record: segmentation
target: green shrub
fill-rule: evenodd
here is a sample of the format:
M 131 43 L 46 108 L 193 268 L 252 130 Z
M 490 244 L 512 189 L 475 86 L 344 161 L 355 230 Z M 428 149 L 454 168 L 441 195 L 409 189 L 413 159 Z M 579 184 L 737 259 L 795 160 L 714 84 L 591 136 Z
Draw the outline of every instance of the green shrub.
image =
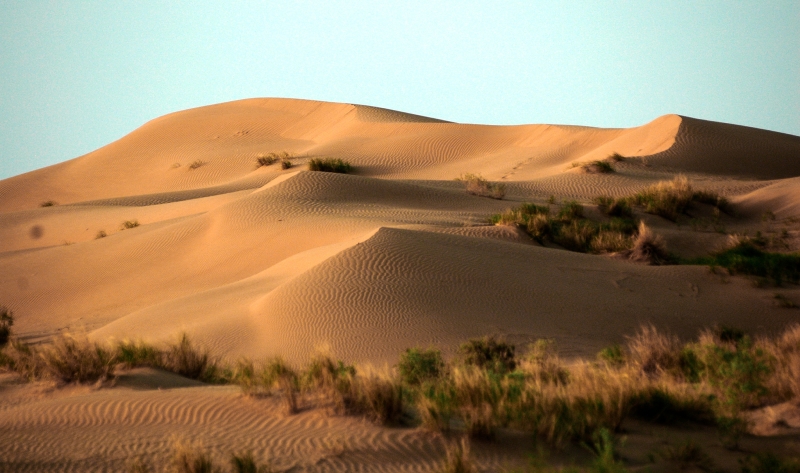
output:
M 598 354 L 598 358 L 603 361 L 612 365 L 620 365 L 624 363 L 626 358 L 623 349 L 621 345 L 615 343 L 615 344 L 609 346 L 602 349 Z
M 633 217 L 633 213 L 628 198 L 614 198 L 606 196 L 601 196 L 593 199 L 592 202 L 596 204 L 601 212 L 605 215 L 611 217 L 620 217 L 629 219 Z
M 502 341 L 498 341 L 495 336 L 491 336 L 478 339 L 471 339 L 459 347 L 459 352 L 465 364 L 498 373 L 505 373 L 513 371 L 517 365 L 515 358 L 515 346 Z
M 311 171 L 329 172 L 338 173 L 348 173 L 352 171 L 352 167 L 349 163 L 338 158 L 312 158 L 308 164 L 308 169 Z
M 5 346 L 8 342 L 11 334 L 11 327 L 14 323 L 14 319 L 13 312 L 8 308 L 4 306 L 0 305 L 0 349 Z
M 780 286 L 783 282 L 800 283 L 800 254 L 795 254 L 772 253 L 763 251 L 758 248 L 749 240 L 745 240 L 731 248 L 714 254 L 709 257 L 695 259 L 688 262 L 698 264 L 707 264 L 712 266 L 725 268 L 732 274 L 741 274 L 755 276 L 771 281 Z
M 445 364 L 440 351 L 435 349 L 409 348 L 400 357 L 397 367 L 401 380 L 408 385 L 420 385 L 422 382 L 436 379 L 442 376 L 445 371 Z

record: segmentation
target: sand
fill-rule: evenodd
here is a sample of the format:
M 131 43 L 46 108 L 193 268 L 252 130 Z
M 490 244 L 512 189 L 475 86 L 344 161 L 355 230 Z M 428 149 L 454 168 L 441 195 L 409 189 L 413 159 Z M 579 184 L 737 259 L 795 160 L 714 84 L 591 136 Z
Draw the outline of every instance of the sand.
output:
M 747 278 L 720 276 L 701 266 L 647 266 L 608 256 L 579 254 L 540 245 L 515 228 L 489 226 L 488 216 L 523 202 L 576 199 L 586 204 L 597 195 L 623 196 L 679 174 L 687 175 L 697 188 L 717 191 L 734 203 L 736 217 L 723 216 L 724 231 L 680 225 L 649 215 L 641 215 L 679 255 L 700 256 L 727 243 L 729 233 L 786 232 L 785 245 L 797 250 L 800 232 L 800 137 L 669 114 L 630 130 L 553 125 L 494 126 L 459 124 L 367 106 L 284 99 L 252 99 L 198 108 L 156 118 L 117 141 L 79 158 L 0 181 L 0 302 L 14 309 L 16 335 L 28 341 L 45 340 L 62 331 L 85 332 L 97 340 L 137 338 L 153 342 L 173 341 L 182 332 L 226 359 L 280 355 L 300 364 L 320 346 L 351 362 L 390 366 L 406 347 L 436 345 L 449 354 L 464 339 L 493 333 L 522 346 L 538 338 L 554 338 L 564 356 L 590 356 L 649 322 L 689 339 L 701 328 L 722 322 L 759 333 L 773 333 L 798 318 L 796 312 L 776 306 L 772 290 L 755 287 Z M 22 395 L 32 388 L 5 382 L 0 423 L 0 459 L 18 471 L 111 471 L 133 453 L 164 457 L 171 433 L 189 435 L 202 425 L 202 443 L 271 451 L 277 466 L 337 471 L 371 464 L 378 471 L 429 470 L 444 450 L 419 431 L 382 429 L 355 419 L 327 417 L 315 411 L 284 419 L 270 402 L 247 401 L 235 388 L 185 385 L 163 373 L 136 372 L 112 389 L 73 388 Z M 504 201 L 469 195 L 455 178 L 472 172 L 507 185 Z M 304 163 L 317 156 L 344 158 L 356 168 L 352 175 L 308 172 Z M 626 157 L 612 174 L 585 173 L 579 164 L 605 159 L 614 152 Z M 256 167 L 256 158 L 272 152 L 289 152 L 294 166 L 284 171 L 279 164 Z M 341 438 L 351 450 L 343 455 L 324 454 L 321 445 Z M 500 468 L 502 454 L 486 447 L 485 468 Z M 800 291 L 792 285 L 778 291 L 800 303 Z M 139 226 L 122 230 L 123 222 L 136 220 Z M 167 383 L 169 389 L 157 390 L 150 383 Z M 73 455 L 76 445 L 93 445 Z

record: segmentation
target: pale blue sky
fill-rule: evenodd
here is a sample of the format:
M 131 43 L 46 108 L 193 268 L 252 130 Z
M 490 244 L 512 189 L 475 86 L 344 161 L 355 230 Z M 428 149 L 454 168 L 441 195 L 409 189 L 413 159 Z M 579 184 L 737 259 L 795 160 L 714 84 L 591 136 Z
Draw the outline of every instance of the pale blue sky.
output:
M 492 124 L 557 123 L 610 127 L 636 126 L 668 112 L 800 135 L 800 1 L 528 1 L 403 1 L 372 1 L 264 2 L 3 1 L 0 11 L 0 179 L 79 156 L 123 136 L 152 118 L 187 108 L 249 97 L 292 97 L 374 105 L 453 121 Z

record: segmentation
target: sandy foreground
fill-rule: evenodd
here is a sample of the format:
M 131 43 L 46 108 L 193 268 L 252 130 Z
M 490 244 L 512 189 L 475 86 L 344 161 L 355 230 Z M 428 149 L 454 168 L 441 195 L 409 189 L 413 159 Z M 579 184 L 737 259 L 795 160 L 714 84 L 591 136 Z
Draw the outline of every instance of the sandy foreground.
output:
M 84 156 L 0 182 L 0 301 L 16 314 L 15 334 L 32 343 L 62 332 L 85 332 L 96 340 L 140 339 L 155 343 L 173 341 L 182 332 L 224 358 L 281 356 L 300 364 L 321 346 L 350 363 L 390 366 L 406 347 L 436 345 L 449 354 L 464 339 L 495 333 L 520 346 L 540 338 L 555 338 L 563 356 L 590 356 L 648 322 L 688 339 L 701 328 L 724 322 L 757 333 L 772 333 L 800 319 L 800 313 L 775 304 L 776 292 L 800 305 L 798 286 L 759 289 L 748 278 L 721 276 L 702 266 L 649 266 L 606 255 L 581 254 L 539 245 L 516 228 L 489 225 L 488 216 L 524 202 L 579 200 L 591 214 L 593 196 L 626 196 L 657 182 L 685 174 L 696 188 L 718 192 L 734 203 L 736 217 L 724 215 L 711 226 L 701 208 L 691 224 L 679 225 L 653 215 L 637 214 L 665 239 L 670 250 L 682 256 L 699 256 L 724 247 L 733 233 L 780 235 L 787 251 L 800 249 L 800 137 L 668 114 L 634 129 L 608 129 L 554 125 L 493 126 L 458 124 L 366 106 L 285 99 L 252 99 L 198 108 L 157 118 L 117 141 Z M 430 471 L 443 456 L 443 439 L 419 429 L 377 427 L 359 419 L 327 416 L 315 409 L 284 417 L 273 400 L 249 400 L 232 386 L 207 386 L 150 369 L 124 373 L 113 388 L 53 387 L 20 384 L 9 375 L 0 378 L 0 471 L 120 471 L 129 457 L 166 458 L 173 435 L 189 437 L 218 452 L 249 449 L 270 457 L 279 471 Z M 503 442 L 475 447 L 481 468 L 494 472 L 523 461 L 531 440 L 509 433 Z M 472 172 L 506 185 L 507 195 L 500 201 L 467 194 L 457 176 Z M 352 174 L 309 172 L 306 161 L 320 156 L 347 159 L 355 168 Z M 613 152 L 626 157 L 611 175 L 588 173 L 572 164 L 606 159 Z M 271 152 L 289 152 L 294 166 L 283 171 L 279 163 L 257 168 L 256 158 Z M 139 226 L 121 230 L 123 222 L 136 220 Z M 638 445 L 636 426 L 631 427 L 632 444 Z

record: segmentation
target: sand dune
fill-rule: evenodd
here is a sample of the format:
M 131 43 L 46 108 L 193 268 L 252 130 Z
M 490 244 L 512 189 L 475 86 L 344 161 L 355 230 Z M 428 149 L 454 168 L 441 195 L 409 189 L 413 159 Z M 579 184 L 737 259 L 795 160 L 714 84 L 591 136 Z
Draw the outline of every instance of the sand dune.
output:
M 590 355 L 649 321 L 686 338 L 717 322 L 759 332 L 776 331 L 797 317 L 774 302 L 775 291 L 800 301 L 799 288 L 762 289 L 745 278 L 716 275 L 703 266 L 647 266 L 608 256 L 580 254 L 540 245 L 517 228 L 489 226 L 488 216 L 528 200 L 542 204 L 578 198 L 594 216 L 589 200 L 600 195 L 627 196 L 653 183 L 685 173 L 697 188 L 717 191 L 732 201 L 736 215 L 720 217 L 701 207 L 679 225 L 652 215 L 639 214 L 683 256 L 703 256 L 728 241 L 728 233 L 766 232 L 760 216 L 771 211 L 786 248 L 796 248 L 800 239 L 800 137 L 669 114 L 628 130 L 555 125 L 492 126 L 460 124 L 368 106 L 285 99 L 252 99 L 182 111 L 153 120 L 125 137 L 85 156 L 0 182 L 0 303 L 10 306 L 17 316 L 15 331 L 23 340 L 45 339 L 61 331 L 86 331 L 97 340 L 133 338 L 170 342 L 182 332 L 226 358 L 281 355 L 300 363 L 320 345 L 351 362 L 391 364 L 405 347 L 435 344 L 450 353 L 465 338 L 497 333 L 520 346 L 540 337 L 555 338 L 564 355 Z M 167 432 L 190 433 L 202 426 L 204 441 L 215 440 L 219 452 L 235 446 L 275 452 L 281 466 L 335 471 L 366 464 L 381 465 L 378 471 L 428 471 L 442 450 L 416 431 L 378 429 L 351 419 L 331 420 L 314 411 L 286 419 L 275 414 L 275 405 L 246 401 L 229 388 L 183 385 L 163 374 L 142 372 L 112 389 L 29 393 L 26 387 L 5 384 L 0 423 L 0 456 L 18 471 L 111 471 L 134 452 L 159 458 L 166 455 Z M 473 172 L 507 185 L 504 201 L 468 195 L 457 176 Z M 306 161 L 319 156 L 344 158 L 356 168 L 353 175 L 306 172 Z M 586 173 L 579 164 L 608 158 L 613 152 L 625 156 L 611 175 Z M 286 151 L 295 167 L 256 166 L 256 157 Z M 343 437 L 354 452 L 341 457 L 319 453 Z M 76 442 L 92 446 L 77 459 L 69 452 Z M 503 456 L 486 450 L 485 465 L 499 465 Z M 122 230 L 122 222 L 135 220 L 140 226 Z M 38 207 L 47 200 L 59 205 Z

